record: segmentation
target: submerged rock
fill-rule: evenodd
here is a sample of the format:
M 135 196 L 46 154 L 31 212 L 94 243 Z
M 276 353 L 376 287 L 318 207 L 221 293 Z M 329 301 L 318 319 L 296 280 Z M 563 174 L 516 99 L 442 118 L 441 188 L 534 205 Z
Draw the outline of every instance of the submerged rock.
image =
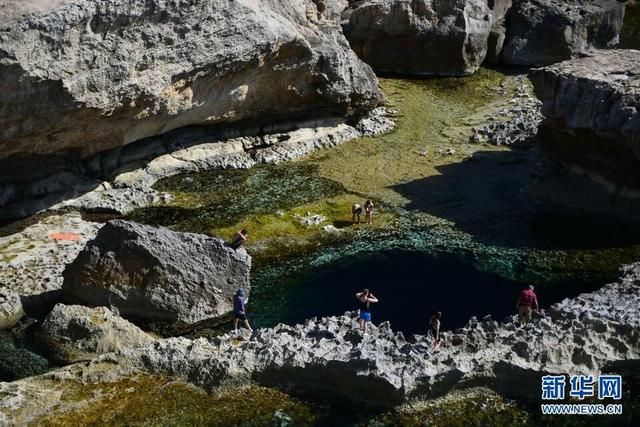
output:
M 223 128 L 257 128 L 261 134 L 260 126 L 323 117 L 357 117 L 382 104 L 383 98 L 372 70 L 352 52 L 337 23 L 325 17 L 311 0 L 220 1 L 200 0 L 187 3 L 162 0 L 98 0 L 48 2 L 47 7 L 37 7 L 37 1 L 28 0 L 20 10 L 40 10 L 38 14 L 11 13 L 4 21 L 0 41 L 0 167 L 5 173 L 0 182 L 0 206 L 31 195 L 43 196 L 72 182 L 74 173 L 85 168 L 77 161 L 99 152 L 190 125 L 219 125 Z M 58 183 L 42 182 L 38 194 L 35 187 L 19 185 L 55 173 Z
M 103 306 L 116 307 L 122 316 L 146 322 L 153 322 L 176 329 L 192 325 L 200 321 L 220 318 L 231 310 L 231 297 L 239 287 L 249 288 L 249 275 L 251 259 L 244 249 L 232 250 L 222 240 L 197 234 L 174 232 L 162 227 L 158 228 L 127 221 L 115 220 L 107 223 L 71 264 L 64 271 L 63 291 L 67 300 L 93 306 Z
M 617 0 L 515 0 L 509 13 L 507 31 L 502 56 L 503 61 L 508 64 L 542 66 L 580 56 L 595 48 L 602 49 L 616 47 L 623 22 L 625 7 L 624 3 Z
M 48 352 L 55 360 L 65 363 L 91 359 L 101 354 L 118 351 L 124 348 L 137 347 L 155 341 L 152 337 L 131 323 L 121 318 L 105 307 L 89 308 L 85 306 L 57 304 L 43 321 L 39 335 L 39 341 Z
M 379 72 L 425 75 L 467 75 L 476 71 L 484 60 L 487 50 L 487 41 L 492 21 L 491 12 L 485 0 L 455 0 L 443 2 L 430 0 L 396 0 L 390 1 L 373 0 L 356 3 L 348 12 L 348 21 L 344 26 L 344 32 L 351 46 L 357 55 Z

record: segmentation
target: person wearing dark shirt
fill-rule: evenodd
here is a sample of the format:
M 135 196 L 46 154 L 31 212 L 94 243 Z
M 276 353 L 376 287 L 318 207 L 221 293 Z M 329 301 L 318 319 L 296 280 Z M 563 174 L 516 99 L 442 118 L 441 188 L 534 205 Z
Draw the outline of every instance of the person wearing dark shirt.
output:
M 537 297 L 534 291 L 534 286 L 530 285 L 527 289 L 522 290 L 517 301 L 516 306 L 518 310 L 518 318 L 520 323 L 525 325 L 531 321 L 532 317 L 532 311 L 534 310 L 539 311 Z
M 367 323 L 371 321 L 371 309 L 370 307 L 372 303 L 377 303 L 378 299 L 367 289 L 363 289 L 362 291 L 356 294 L 356 297 L 359 302 L 359 322 L 360 328 L 365 334 L 367 327 Z
M 245 307 L 248 302 L 248 298 L 249 297 L 245 298 L 245 292 L 243 288 L 239 288 L 233 298 L 233 305 L 234 325 L 234 329 L 237 336 L 238 332 L 238 327 L 239 321 L 243 321 L 246 327 L 249 331 L 253 331 L 246 316 L 246 309 Z

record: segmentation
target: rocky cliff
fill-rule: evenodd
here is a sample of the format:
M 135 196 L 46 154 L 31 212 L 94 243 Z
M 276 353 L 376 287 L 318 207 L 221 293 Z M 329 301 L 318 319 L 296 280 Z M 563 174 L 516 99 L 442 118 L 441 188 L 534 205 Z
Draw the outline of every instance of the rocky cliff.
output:
M 515 0 L 507 18 L 507 32 L 502 55 L 504 62 L 510 64 L 541 66 L 581 56 L 590 50 L 612 48 L 617 45 L 624 18 L 625 4 L 617 0 Z
M 546 65 L 580 56 L 593 49 L 610 48 L 617 46 L 625 12 L 624 1 L 606 0 L 452 0 L 443 1 L 423 0 L 369 0 L 351 3 L 343 15 L 345 33 L 354 51 L 377 71 L 421 75 L 463 75 L 474 73 L 483 62 L 535 66 Z
M 578 59 L 530 71 L 530 78 L 534 85 L 536 95 L 543 102 L 542 111 L 546 119 L 543 124 L 544 133 L 540 142 L 552 153 L 569 164 L 583 169 L 612 183 L 630 195 L 640 189 L 640 176 L 638 165 L 640 161 L 640 80 L 640 51 L 630 50 L 601 50 Z
M 377 0 L 357 3 L 348 12 L 348 22 L 344 26 L 344 31 L 354 51 L 377 71 L 421 75 L 467 75 L 477 70 L 484 59 L 487 51 L 487 41 L 492 21 L 491 12 L 485 0 L 455 0 L 442 2 L 430 0 L 408 1 L 404 0 L 384 1 Z
M 258 3 L 251 1 L 195 0 L 177 3 L 166 0 L 87 0 L 75 2 L 55 2 L 45 5 L 35 1 L 24 2 L 3 20 L 3 30 L 0 36 L 0 137 L 0 206 L 36 193 L 36 189 L 19 184 L 33 180 L 47 172 L 62 171 L 68 175 L 82 171 L 83 165 L 73 161 L 99 152 L 190 125 L 215 125 L 241 128 L 250 125 L 259 130 L 261 125 L 273 125 L 313 117 L 353 117 L 379 106 L 382 100 L 375 75 L 350 49 L 337 24 L 320 13 L 312 0 L 269 0 Z

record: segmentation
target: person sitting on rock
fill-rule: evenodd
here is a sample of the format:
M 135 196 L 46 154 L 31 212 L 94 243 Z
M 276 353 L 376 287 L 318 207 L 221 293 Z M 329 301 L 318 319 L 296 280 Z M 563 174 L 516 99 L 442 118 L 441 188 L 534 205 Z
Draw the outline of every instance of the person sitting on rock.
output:
M 352 206 L 352 222 L 355 223 L 359 224 L 360 222 L 360 216 L 363 210 L 361 205 L 356 203 L 355 202 Z
M 243 288 L 239 288 L 233 298 L 234 331 L 237 336 L 239 332 L 238 325 L 241 319 L 244 323 L 244 324 L 249 331 L 253 331 L 246 316 L 246 311 L 245 307 L 248 302 L 248 298 L 249 297 L 245 298 L 245 292 Z
M 367 329 L 367 323 L 371 321 L 371 312 L 370 305 L 373 303 L 377 303 L 378 299 L 367 289 L 363 289 L 362 291 L 356 294 L 356 298 L 357 298 L 360 304 L 359 309 L 359 322 L 360 328 L 365 334 Z
M 364 205 L 365 216 L 365 220 L 366 224 L 371 224 L 372 222 L 372 212 L 374 207 L 372 201 L 367 199 Z
M 229 246 L 235 250 L 240 249 L 238 248 L 243 247 L 248 238 L 248 231 L 245 229 L 241 229 L 243 230 L 238 231 L 234 234 L 233 239 Z
M 522 290 L 517 301 L 516 306 L 518 310 L 518 319 L 521 324 L 527 324 L 531 321 L 532 317 L 532 310 L 534 309 L 539 312 L 539 308 L 536 294 L 535 294 L 533 285 L 529 285 L 527 289 Z
M 433 336 L 434 340 L 434 349 L 439 349 L 440 343 L 440 329 L 442 313 L 439 311 L 433 314 L 429 322 L 429 333 Z

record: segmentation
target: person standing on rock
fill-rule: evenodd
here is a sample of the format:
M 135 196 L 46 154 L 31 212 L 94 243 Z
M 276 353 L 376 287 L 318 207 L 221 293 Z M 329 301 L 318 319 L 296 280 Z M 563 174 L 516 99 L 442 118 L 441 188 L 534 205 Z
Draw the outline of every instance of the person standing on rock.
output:
M 366 224 L 371 224 L 372 222 L 372 214 L 374 207 L 374 206 L 371 200 L 366 200 L 365 204 L 364 202 L 365 220 Z
M 378 299 L 367 289 L 363 289 L 362 291 L 356 294 L 356 297 L 360 303 L 359 308 L 359 322 L 360 328 L 365 334 L 367 327 L 367 323 L 371 321 L 371 312 L 370 305 L 373 303 L 377 303 Z
M 352 222 L 355 223 L 359 224 L 360 222 L 360 216 L 363 210 L 361 205 L 356 203 L 355 202 L 352 206 Z
M 246 311 L 245 307 L 248 302 L 248 298 L 249 297 L 245 298 L 245 292 L 243 288 L 239 288 L 233 298 L 234 329 L 236 335 L 238 335 L 238 325 L 240 320 L 242 320 L 249 331 L 253 331 L 246 316 Z
M 518 310 L 518 319 L 520 323 L 526 325 L 531 321 L 532 317 L 532 313 L 533 309 L 539 312 L 539 308 L 536 294 L 535 294 L 533 285 L 529 285 L 527 289 L 522 290 L 517 301 L 516 306 Z
M 245 229 L 241 229 L 243 230 L 238 231 L 234 234 L 233 239 L 229 246 L 235 250 L 240 249 L 238 248 L 243 247 L 248 238 L 248 231 Z
M 434 349 L 439 349 L 440 343 L 440 329 L 442 313 L 438 311 L 433 314 L 429 322 L 429 332 L 434 338 Z

